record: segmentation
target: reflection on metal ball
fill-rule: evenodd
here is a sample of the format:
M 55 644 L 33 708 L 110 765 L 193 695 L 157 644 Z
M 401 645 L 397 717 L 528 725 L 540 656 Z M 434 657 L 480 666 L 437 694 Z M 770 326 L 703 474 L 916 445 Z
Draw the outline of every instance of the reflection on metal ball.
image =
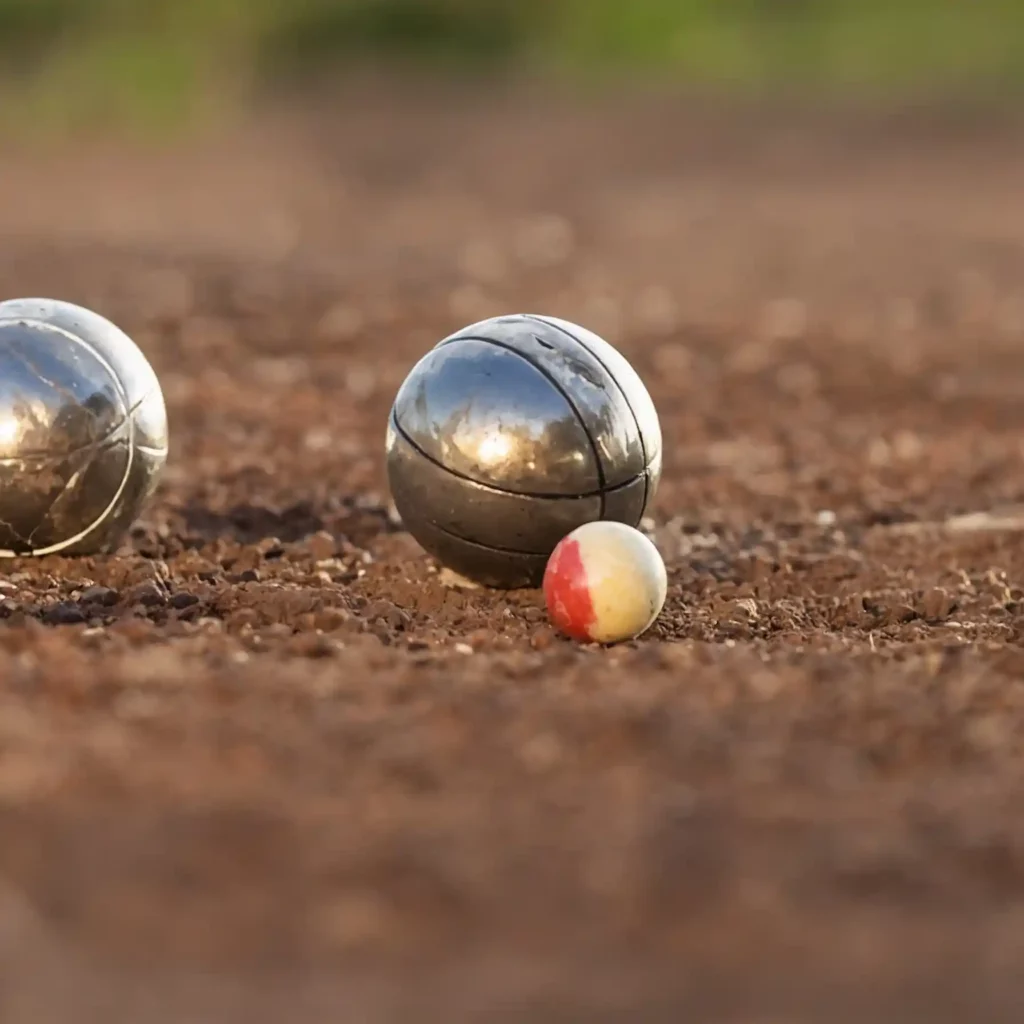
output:
M 522 314 L 500 317 L 474 324 L 441 341 L 418 362 L 400 388 L 390 415 L 386 441 L 388 476 L 393 499 L 406 528 L 429 553 L 458 573 L 483 584 L 504 588 L 539 585 L 549 554 L 564 536 L 586 522 L 605 519 L 637 526 L 659 482 L 662 446 L 658 417 L 649 394 L 633 368 L 615 348 L 585 328 L 554 318 Z
M 0 302 L 0 556 L 95 553 L 114 549 L 154 490 L 167 456 L 168 442 L 165 405 L 159 383 L 147 359 L 131 339 L 107 319 L 84 308 L 58 300 L 29 298 Z

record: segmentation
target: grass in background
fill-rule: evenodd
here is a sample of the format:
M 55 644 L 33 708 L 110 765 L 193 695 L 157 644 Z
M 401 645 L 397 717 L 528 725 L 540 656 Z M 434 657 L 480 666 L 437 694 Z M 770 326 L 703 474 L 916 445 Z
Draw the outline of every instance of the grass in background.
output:
M 758 86 L 789 85 L 880 90 L 913 87 L 936 88 L 1024 84 L 1024 4 L 1011 0 L 667 0 L 559 0 L 559 33 L 545 42 L 549 56 L 582 70 L 611 68 L 629 72 L 639 69 L 667 72 L 701 82 Z
M 0 104 L 7 119 L 46 130 L 123 122 L 161 130 L 207 111 L 211 99 L 236 97 L 241 90 L 368 61 L 388 59 L 470 70 L 501 70 L 518 65 L 582 75 L 651 75 L 732 88 L 792 86 L 814 89 L 901 90 L 913 88 L 1015 89 L 1024 84 L 1024 5 L 1017 0 L 0 0 L 0 60 L 8 80 L 0 90 Z
M 547 0 L 296 0 L 269 20 L 259 53 L 261 71 L 267 75 L 300 73 L 306 68 L 382 57 L 474 70 L 502 67 L 530 51 L 536 40 L 545 35 L 545 12 L 558 4 Z

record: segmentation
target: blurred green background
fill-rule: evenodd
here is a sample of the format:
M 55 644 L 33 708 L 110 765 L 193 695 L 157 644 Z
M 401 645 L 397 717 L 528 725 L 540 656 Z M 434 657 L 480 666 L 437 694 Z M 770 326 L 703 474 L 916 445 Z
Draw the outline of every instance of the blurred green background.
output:
M 587 79 L 611 75 L 672 77 L 682 82 L 733 89 L 788 88 L 885 92 L 930 90 L 1005 93 L 1024 83 L 1024 4 L 1019 0 L 0 0 L 0 104 L 6 117 L 30 125 L 86 125 L 95 120 L 150 124 L 184 123 L 216 101 L 233 102 L 257 90 L 363 64 L 394 60 L 474 73 L 551 71 Z

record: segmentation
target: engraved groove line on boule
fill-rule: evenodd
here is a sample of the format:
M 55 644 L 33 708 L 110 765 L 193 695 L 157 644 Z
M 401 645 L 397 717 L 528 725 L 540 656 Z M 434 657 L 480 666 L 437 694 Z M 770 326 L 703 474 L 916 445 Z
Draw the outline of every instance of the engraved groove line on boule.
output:
M 459 335 L 441 343 L 438 348 L 455 341 L 474 341 L 492 345 L 519 357 L 544 377 L 566 403 L 580 425 L 587 439 L 594 457 L 596 471 L 600 490 L 587 496 L 597 496 L 600 500 L 599 518 L 603 519 L 605 511 L 606 477 L 599 450 L 578 407 L 571 397 L 548 370 L 537 363 L 527 355 L 505 342 L 481 336 Z M 569 495 L 558 495 L 558 497 L 569 497 Z M 647 485 L 645 482 L 645 494 Z
M 580 338 L 567 329 L 557 324 L 540 315 L 527 313 L 521 315 L 526 319 L 543 324 L 560 332 L 572 340 L 591 356 L 605 371 L 616 386 L 632 416 L 636 427 L 644 465 L 644 495 L 641 509 L 646 510 L 650 485 L 648 455 L 642 429 L 638 417 L 626 392 L 616 376 L 600 357 Z M 640 520 L 644 517 L 642 510 Z
M 406 432 L 398 421 L 396 415 L 392 412 L 391 423 L 397 434 L 424 459 L 436 467 L 456 478 L 486 489 L 498 494 L 537 500 L 550 501 L 574 500 L 598 497 L 602 495 L 613 495 L 631 486 L 645 474 L 640 473 L 618 485 L 598 491 L 555 493 L 542 493 L 514 490 L 482 481 L 447 466 L 434 456 L 422 449 Z
M 548 556 L 541 552 L 533 552 L 515 548 L 498 547 L 468 538 L 449 528 L 438 524 L 431 519 L 427 519 L 432 528 L 456 540 L 484 551 L 517 556 L 530 559 L 545 560 Z
M 134 442 L 136 430 L 134 416 L 126 411 L 125 418 L 128 428 L 127 442 L 128 446 L 126 463 L 123 475 L 119 485 L 108 504 L 92 523 L 71 537 L 40 549 L 33 549 L 31 554 L 36 557 L 58 553 L 81 541 L 101 525 L 117 506 L 127 486 L 135 458 L 135 446 Z M 116 369 L 95 346 L 84 338 L 68 332 L 64 332 L 74 341 L 90 352 L 94 357 L 107 371 L 121 399 L 123 407 L 127 410 L 129 406 L 127 391 Z M 50 508 L 60 499 L 58 494 Z M 62 493 L 68 489 L 66 484 Z
M 137 402 L 129 409 L 125 413 L 122 419 L 101 436 L 86 444 L 65 453 L 65 457 L 75 456 L 93 449 L 100 450 L 110 442 L 118 443 L 122 440 L 113 436 L 124 427 L 130 418 L 144 402 L 145 398 Z M 25 461 L 35 461 L 54 458 L 53 453 L 40 450 L 31 450 L 15 456 L 0 458 L 0 466 L 10 465 L 16 462 Z M 165 454 L 167 449 L 159 449 L 138 445 L 138 449 L 148 451 L 153 454 Z

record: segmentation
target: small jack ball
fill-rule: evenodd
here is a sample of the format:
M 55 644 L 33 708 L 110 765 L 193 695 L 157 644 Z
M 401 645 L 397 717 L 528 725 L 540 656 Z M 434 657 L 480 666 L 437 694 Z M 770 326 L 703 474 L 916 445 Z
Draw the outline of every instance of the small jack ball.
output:
M 636 528 L 613 521 L 595 521 L 579 526 L 558 543 L 548 561 L 543 581 L 543 590 L 549 615 L 554 625 L 566 635 L 581 642 L 614 643 L 635 638 L 647 630 L 655 621 L 663 608 L 667 591 L 667 577 L 664 563 L 655 545 Z

